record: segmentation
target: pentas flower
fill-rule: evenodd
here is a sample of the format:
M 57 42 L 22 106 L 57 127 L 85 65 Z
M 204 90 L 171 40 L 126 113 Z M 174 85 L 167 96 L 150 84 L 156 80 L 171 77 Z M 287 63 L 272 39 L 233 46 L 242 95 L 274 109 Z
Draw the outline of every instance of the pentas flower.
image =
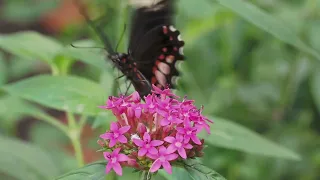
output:
M 169 136 L 163 139 L 167 142 L 170 143 L 172 143 L 168 146 L 168 150 L 167 151 L 172 153 L 176 151 L 178 151 L 178 154 L 184 159 L 186 159 L 187 158 L 186 153 L 186 149 L 192 149 L 193 146 L 191 144 L 187 143 L 184 142 L 184 139 L 182 135 L 178 134 L 177 133 L 176 137 Z
M 129 161 L 127 156 L 123 154 L 119 154 L 121 148 L 117 148 L 111 153 L 109 152 L 105 152 L 103 153 L 105 158 L 108 162 L 108 163 L 106 167 L 106 173 L 109 173 L 111 169 L 115 169 L 114 170 L 118 175 L 122 175 L 122 168 L 119 162 Z
M 145 102 L 142 102 L 138 93 L 136 92 L 128 96 L 113 97 L 109 97 L 105 105 L 99 107 L 112 111 L 118 121 L 111 123 L 110 129 L 100 136 L 101 140 L 97 141 L 104 152 L 104 156 L 108 163 L 106 169 L 107 174 L 112 168 L 118 175 L 122 175 L 122 170 L 121 166 L 129 166 L 141 171 L 147 171 L 153 173 L 162 168 L 171 175 L 172 171 L 172 166 L 184 160 L 203 156 L 204 139 L 199 139 L 198 134 L 203 130 L 210 134 L 210 124 L 212 121 L 202 115 L 202 108 L 199 110 L 194 104 L 194 100 L 188 100 L 186 97 L 181 101 L 178 96 L 172 93 L 170 89 L 162 90 L 154 85 L 153 90 L 151 94 L 145 97 Z
M 151 172 L 155 172 L 162 166 L 165 170 L 166 171 L 170 174 L 172 173 L 172 168 L 170 163 L 168 162 L 174 160 L 178 158 L 178 155 L 174 153 L 170 152 L 163 146 L 162 145 L 159 149 L 159 153 L 155 155 L 150 155 L 150 158 L 155 160 L 151 166 L 150 171 Z
M 151 140 L 151 138 L 148 132 L 145 132 L 143 138 L 143 140 L 137 139 L 138 138 L 133 138 L 133 140 L 134 144 L 141 148 L 139 148 L 138 156 L 143 156 L 147 154 L 147 153 L 152 154 L 157 154 L 158 152 L 158 150 L 154 147 L 162 145 L 165 142 L 158 140 Z
M 109 147 L 113 147 L 117 142 L 126 143 L 127 143 L 127 139 L 123 134 L 127 132 L 130 128 L 130 126 L 124 126 L 120 128 L 118 127 L 117 123 L 113 122 L 111 124 L 111 131 L 101 135 L 100 134 L 100 138 L 105 139 L 106 139 L 110 140 L 109 145 Z

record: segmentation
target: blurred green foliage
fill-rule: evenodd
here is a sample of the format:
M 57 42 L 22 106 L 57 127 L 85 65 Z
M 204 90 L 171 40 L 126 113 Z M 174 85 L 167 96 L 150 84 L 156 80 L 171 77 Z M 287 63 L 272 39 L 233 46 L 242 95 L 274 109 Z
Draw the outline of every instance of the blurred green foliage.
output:
M 235 0 L 180 0 L 177 5 L 176 25 L 186 43 L 185 52 L 187 59 L 181 68 L 182 74 L 179 84 L 179 95 L 187 94 L 189 98 L 195 99 L 198 105 L 204 105 L 206 114 L 212 117 L 217 122 L 213 126 L 213 133 L 208 139 L 209 145 L 202 162 L 228 179 L 251 180 L 282 180 L 286 179 L 299 180 L 315 180 L 320 178 L 320 73 L 319 69 L 320 31 L 320 0 L 282 0 L 276 1 L 254 0 L 247 1 Z M 7 146 L 8 150 L 0 148 L 1 157 L 8 156 L 8 153 L 18 154 L 17 149 L 27 149 L 17 160 L 25 162 L 16 166 L 10 159 L 0 160 L 0 171 L 15 179 L 22 179 L 15 172 L 32 172 L 25 176 L 34 179 L 60 175 L 76 167 L 76 161 L 57 147 L 50 146 L 48 139 L 58 143 L 67 141 L 67 137 L 62 135 L 58 137 L 55 127 L 60 127 L 60 131 L 68 131 L 64 126 L 55 123 L 39 107 L 21 100 L 25 99 L 50 108 L 88 115 L 94 119 L 93 124 L 101 133 L 112 119 L 111 115 L 94 108 L 103 103 L 108 95 L 116 92 L 113 76 L 118 75 L 112 69 L 112 65 L 104 60 L 105 52 L 95 49 L 73 48 L 68 45 L 73 42 L 79 46 L 103 46 L 89 26 L 85 25 L 80 28 L 70 28 L 52 38 L 33 32 L 24 32 L 6 35 L 0 34 L 0 46 L 7 54 L 0 56 L 0 84 L 2 88 L 0 103 L 0 132 L 7 136 L 14 136 L 16 122 L 27 115 L 47 122 L 53 126 L 40 124 L 31 131 L 31 140 L 33 144 L 16 144 L 17 140 L 1 137 L 1 147 Z M 105 30 L 115 46 L 119 38 L 124 24 L 130 24 L 130 10 L 126 5 L 126 1 L 110 1 L 97 0 L 89 2 L 92 17 L 102 17 L 100 23 L 104 24 Z M 28 21 L 36 19 L 50 8 L 54 8 L 57 4 L 37 3 L 37 11 L 32 12 L 19 2 L 5 1 L 2 12 L 9 21 Z M 54 76 L 45 75 L 27 79 L 11 84 L 5 84 L 36 70 L 34 65 L 45 62 Z M 126 51 L 128 37 L 121 42 L 119 51 Z M 87 65 L 79 70 L 74 65 L 77 59 Z M 42 148 L 38 158 L 34 153 L 33 148 Z M 87 40 L 76 41 L 81 37 L 92 37 Z M 39 169 L 42 165 L 47 165 L 48 171 Z M 261 137 L 252 131 L 262 134 L 266 139 Z M 7 57 L 8 52 L 15 56 Z M 27 18 L 21 20 L 22 15 Z

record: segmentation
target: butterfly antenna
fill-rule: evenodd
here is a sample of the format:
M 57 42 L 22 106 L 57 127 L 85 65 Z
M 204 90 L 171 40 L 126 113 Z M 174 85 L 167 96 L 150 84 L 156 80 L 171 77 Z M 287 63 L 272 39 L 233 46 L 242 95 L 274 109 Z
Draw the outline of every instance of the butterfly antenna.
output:
M 118 46 L 119 48 L 120 43 L 122 40 L 124 36 L 126 29 L 126 24 L 124 24 L 124 27 L 122 33 L 118 42 L 116 46 L 115 50 L 117 53 Z
M 88 48 L 101 49 L 106 49 L 103 47 L 83 47 L 77 46 L 73 44 L 69 44 L 73 47 L 76 48 Z
M 92 20 L 90 19 L 84 6 L 80 1 L 81 0 L 74 0 L 74 3 L 78 6 L 80 14 L 84 17 L 87 23 L 91 26 L 98 35 L 105 45 L 106 47 L 105 49 L 107 50 L 109 54 L 113 54 L 116 52 L 113 49 L 111 44 L 109 40 L 100 27 L 96 26 Z

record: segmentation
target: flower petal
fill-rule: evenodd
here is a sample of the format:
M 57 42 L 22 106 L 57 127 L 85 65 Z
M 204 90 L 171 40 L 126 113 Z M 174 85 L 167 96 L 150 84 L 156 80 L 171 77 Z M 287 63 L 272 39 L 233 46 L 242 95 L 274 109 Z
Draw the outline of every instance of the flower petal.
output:
M 125 155 L 123 154 L 118 154 L 118 159 L 117 157 L 118 162 L 128 161 L 129 158 Z
M 155 160 L 157 161 L 153 161 L 155 162 L 151 165 L 150 172 L 155 172 L 161 167 L 162 163 L 161 164 L 160 160 Z
M 174 153 L 172 154 L 170 154 L 166 156 L 166 160 L 171 161 L 176 159 L 177 157 L 178 159 L 178 155 Z
M 159 149 L 159 154 L 165 154 L 167 150 L 164 146 L 160 146 Z
M 152 154 L 158 154 L 158 150 L 154 147 L 150 147 L 148 150 L 149 153 Z
M 135 111 L 135 116 L 138 118 L 140 118 L 142 113 L 140 106 L 139 108 L 136 108 Z
M 117 162 L 113 163 L 113 168 L 117 175 L 118 174 L 120 176 L 122 176 L 122 169 L 121 165 Z
M 167 120 L 167 118 L 164 118 L 162 119 L 160 124 L 162 125 L 160 126 L 166 126 L 170 124 L 170 121 Z
M 143 136 L 143 140 L 146 141 L 150 142 L 151 138 L 148 132 L 145 132 Z
M 117 148 L 113 150 L 112 155 L 112 156 L 116 157 L 119 153 L 121 149 L 122 148 Z
M 101 133 L 100 138 L 105 139 L 110 139 L 112 135 L 113 134 L 108 132 L 103 134 L 102 135 Z
M 164 142 L 160 140 L 152 140 L 150 143 L 150 145 L 155 146 L 159 146 L 163 144 Z
M 190 144 L 184 144 L 184 146 L 182 146 L 186 149 L 192 149 L 193 146 Z
M 109 146 L 109 147 L 113 147 L 116 143 L 116 140 L 114 139 L 110 139 Z
M 148 153 L 146 156 L 150 158 L 156 160 L 154 159 L 158 159 L 159 155 L 158 157 L 158 154 L 152 154 Z
M 113 167 L 113 164 L 110 162 L 109 162 L 106 167 L 105 173 L 108 174 Z
M 191 138 L 193 142 L 199 145 L 201 145 L 201 142 L 196 135 L 192 135 Z
M 140 147 L 143 147 L 145 143 L 144 142 L 143 140 L 138 139 L 135 138 L 131 140 L 135 143 L 134 144 Z
M 112 121 L 110 128 L 111 131 L 117 131 L 118 130 L 118 126 L 117 123 L 113 122 Z
M 123 143 L 127 143 L 127 139 L 124 135 L 120 135 L 117 139 L 119 142 Z
M 185 149 L 183 148 L 179 148 L 178 151 L 179 155 L 183 158 L 186 159 L 187 158 Z
M 123 134 L 127 132 L 127 130 L 128 132 L 131 127 L 132 126 L 123 126 L 125 127 L 121 127 L 119 130 L 119 133 Z
M 162 165 L 165 170 L 168 174 L 172 174 L 172 169 L 171 164 L 167 161 L 166 161 L 162 163 Z
M 171 136 L 167 136 L 169 137 L 165 137 L 164 140 L 165 141 L 171 143 L 173 143 L 175 140 L 175 138 Z
M 174 144 L 170 144 L 167 149 L 167 153 L 170 154 L 176 151 L 177 149 L 175 145 Z
M 140 148 L 139 153 L 138 151 L 138 156 L 142 156 L 141 157 L 145 155 L 147 153 L 147 149 L 143 148 Z

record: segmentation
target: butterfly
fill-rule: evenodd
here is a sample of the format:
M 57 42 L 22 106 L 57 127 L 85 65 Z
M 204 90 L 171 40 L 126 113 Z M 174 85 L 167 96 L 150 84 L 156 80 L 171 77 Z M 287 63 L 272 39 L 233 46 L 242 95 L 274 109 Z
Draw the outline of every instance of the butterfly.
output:
M 128 51 L 129 52 L 123 53 L 115 52 L 111 45 L 107 37 L 100 28 L 96 27 L 83 10 L 82 13 L 87 21 L 100 37 L 103 42 L 108 53 L 108 58 L 113 62 L 114 66 L 122 72 L 131 83 L 142 98 L 152 92 L 152 84 L 162 89 L 167 87 L 174 88 L 174 84 L 175 79 L 179 74 L 176 67 L 177 62 L 184 60 L 183 50 L 184 42 L 181 38 L 180 32 L 173 27 L 173 22 L 172 21 L 174 13 L 174 0 L 131 0 L 130 4 L 135 7 L 133 14 Z

